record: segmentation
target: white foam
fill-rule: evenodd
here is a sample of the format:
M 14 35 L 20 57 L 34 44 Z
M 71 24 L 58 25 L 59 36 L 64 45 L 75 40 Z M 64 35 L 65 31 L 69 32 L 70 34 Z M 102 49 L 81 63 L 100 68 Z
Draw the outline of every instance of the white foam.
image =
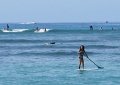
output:
M 36 30 L 33 32 L 40 33 L 47 32 L 51 29 L 46 29 L 46 32 L 45 29 L 38 29 L 40 30 Z
M 1 31 L 6 32 L 22 32 L 27 30 L 29 29 L 18 29 L 6 30 L 4 29 Z

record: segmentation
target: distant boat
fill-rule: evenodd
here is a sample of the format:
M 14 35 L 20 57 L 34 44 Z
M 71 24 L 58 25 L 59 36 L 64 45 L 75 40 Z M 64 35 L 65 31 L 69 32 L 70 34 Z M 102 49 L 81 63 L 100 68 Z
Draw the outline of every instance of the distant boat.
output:
M 19 23 L 22 24 L 36 24 L 36 22 L 25 22 L 23 23 Z

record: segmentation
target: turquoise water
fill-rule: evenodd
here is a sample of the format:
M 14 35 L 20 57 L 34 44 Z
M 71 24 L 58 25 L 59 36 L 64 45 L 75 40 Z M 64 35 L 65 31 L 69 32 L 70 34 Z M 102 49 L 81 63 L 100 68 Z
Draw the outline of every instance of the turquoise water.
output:
M 29 24 L 9 23 L 10 28 L 13 29 L 17 29 L 17 31 L 15 32 L 3 32 L 2 30 L 6 25 L 6 23 L 1 23 L 0 26 L 1 31 L 0 32 L 0 85 L 119 85 L 120 81 L 120 42 L 120 23 L 110 23 L 106 24 L 102 23 L 43 23 Z M 91 59 L 98 65 L 104 67 L 104 69 L 97 69 L 97 67 L 85 57 L 84 56 L 85 62 L 85 69 L 87 70 L 78 70 L 78 63 L 79 65 L 77 52 L 78 50 L 80 45 L 85 45 L 85 49 L 90 59 Z M 37 26 L 41 28 L 45 28 L 49 29 L 49 31 L 40 33 L 41 32 L 35 33 L 34 31 Z M 89 25 L 93 25 L 94 30 L 89 30 Z M 26 29 L 26 30 L 19 32 L 18 31 L 22 29 Z M 56 42 L 56 44 L 50 44 L 50 42 Z M 102 26 L 103 30 L 100 29 Z M 111 29 L 114 28 L 114 30 Z

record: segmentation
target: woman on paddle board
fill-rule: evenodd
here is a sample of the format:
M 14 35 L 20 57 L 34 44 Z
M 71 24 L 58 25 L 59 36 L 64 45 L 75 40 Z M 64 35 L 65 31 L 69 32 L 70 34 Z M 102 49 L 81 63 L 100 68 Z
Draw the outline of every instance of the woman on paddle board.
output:
M 78 52 L 79 56 L 79 70 L 81 67 L 81 65 L 84 70 L 84 60 L 83 56 L 85 52 L 84 48 L 85 50 L 85 48 L 82 44 L 79 49 L 79 54 Z

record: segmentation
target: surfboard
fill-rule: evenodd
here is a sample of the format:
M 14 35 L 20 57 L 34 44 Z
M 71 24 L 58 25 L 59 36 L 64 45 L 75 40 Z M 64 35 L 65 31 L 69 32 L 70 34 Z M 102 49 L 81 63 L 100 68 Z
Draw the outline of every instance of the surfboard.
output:
M 2 31 L 5 32 L 22 32 L 27 30 L 29 29 L 18 29 L 6 30 L 3 29 Z
M 94 70 L 98 70 L 98 68 L 89 68 L 85 69 L 78 69 L 76 70 L 83 71 L 89 71 Z

